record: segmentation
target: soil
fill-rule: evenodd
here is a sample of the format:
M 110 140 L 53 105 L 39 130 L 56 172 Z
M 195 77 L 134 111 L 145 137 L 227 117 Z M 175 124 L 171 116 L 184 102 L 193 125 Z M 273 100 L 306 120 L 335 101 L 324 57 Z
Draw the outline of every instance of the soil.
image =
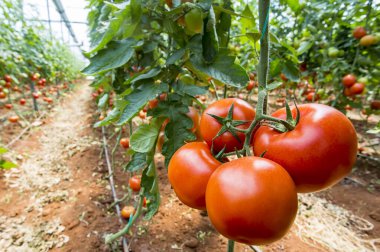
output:
M 6 171 L 0 171 L 0 251 L 120 251 L 121 247 L 119 241 L 110 248 L 103 244 L 106 235 L 116 232 L 125 225 L 126 221 L 121 225 L 112 205 L 113 200 L 107 177 L 108 173 L 102 148 L 101 131 L 92 127 L 95 120 L 95 107 L 91 97 L 91 88 L 84 82 L 65 98 L 25 136 L 13 145 L 9 156 L 18 162 L 19 167 Z M 364 157 L 358 160 L 353 173 L 339 184 L 328 190 L 312 195 L 300 196 L 300 210 L 296 223 L 285 237 L 276 243 L 260 247 L 264 251 L 289 251 L 293 252 L 348 251 L 345 247 L 335 248 L 333 244 L 320 238 L 313 231 L 319 229 L 323 231 L 348 229 L 362 239 L 367 240 L 380 239 L 380 210 L 379 163 L 365 157 L 368 153 L 370 157 L 378 158 L 366 144 L 376 137 L 364 133 L 367 125 L 363 126 L 361 120 L 353 121 L 363 137 Z M 181 203 L 174 193 L 167 179 L 163 157 L 156 153 L 156 163 L 159 173 L 162 202 L 158 213 L 149 221 L 140 220 L 127 238 L 131 251 L 226 251 L 227 240 L 216 232 L 210 223 L 205 212 L 191 209 Z M 119 149 L 115 156 L 115 171 L 114 175 L 117 193 L 119 198 L 131 193 L 127 187 L 128 175 L 120 170 L 128 159 L 124 150 Z M 4 143 L 11 141 L 21 130 L 18 125 L 8 125 L 1 130 L 0 136 Z M 338 228 L 335 223 L 329 223 L 329 217 L 340 216 L 344 223 Z M 379 244 L 368 242 L 362 251 L 374 251 Z M 235 251 L 254 251 L 246 245 L 237 244 Z M 120 204 L 134 204 L 137 194 L 133 193 L 129 201 Z M 116 144 L 114 136 L 109 143 L 109 150 Z M 331 237 L 337 242 L 345 237 Z M 112 134 L 114 130 L 109 130 L 108 136 Z

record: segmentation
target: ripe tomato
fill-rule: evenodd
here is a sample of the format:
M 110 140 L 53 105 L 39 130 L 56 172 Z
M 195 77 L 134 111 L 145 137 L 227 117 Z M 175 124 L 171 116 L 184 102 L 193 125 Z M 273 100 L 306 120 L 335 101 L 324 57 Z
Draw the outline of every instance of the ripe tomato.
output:
M 356 83 L 350 87 L 349 90 L 349 91 L 351 95 L 355 95 L 363 93 L 365 86 L 363 83 Z
M 160 102 L 156 99 L 152 99 L 154 100 L 150 100 L 149 103 L 149 108 L 152 109 L 156 108 L 158 106 L 158 102 Z
M 251 80 L 250 80 L 246 88 L 248 91 L 252 90 L 255 86 L 255 81 Z
M 142 119 L 145 119 L 146 118 L 146 114 L 142 109 L 139 113 L 139 117 Z
M 7 82 L 12 82 L 12 79 L 10 75 L 4 75 L 4 80 Z
M 357 137 L 355 129 L 349 119 L 343 114 L 334 108 L 320 104 L 305 104 L 299 106 L 300 114 L 300 119 L 294 130 L 287 132 L 281 133 L 264 125 L 258 129 L 254 137 L 254 151 L 257 156 L 266 151 L 265 157 L 276 162 L 284 167 L 289 173 L 293 179 L 297 187 L 297 192 L 312 192 L 322 190 L 335 184 L 342 178 L 350 173 L 351 169 L 355 162 L 357 150 Z M 286 113 L 285 109 L 281 109 L 272 114 L 274 117 L 286 119 Z M 295 119 L 296 112 L 295 108 L 291 110 Z
M 193 107 L 189 107 L 189 112 L 185 114 L 191 119 L 192 119 L 193 123 L 193 127 L 190 130 L 194 133 L 199 129 L 199 125 L 200 117 L 198 111 Z
M 306 62 L 302 62 L 299 66 L 299 70 L 302 72 L 308 71 L 307 70 L 307 63 Z
M 25 105 L 26 104 L 26 100 L 22 98 L 19 100 L 20 105 Z
M 130 139 L 128 138 L 124 138 L 120 139 L 120 142 L 119 142 L 122 147 L 127 149 L 128 147 L 129 149 Z
M 353 109 L 348 103 L 345 107 L 346 112 L 347 111 L 351 111 Z
M 48 103 L 52 103 L 53 101 L 53 99 L 49 97 L 46 97 L 45 101 Z
M 92 96 L 95 100 L 98 96 L 98 94 L 94 92 L 93 94 L 92 92 Z
M 203 142 L 192 142 L 184 145 L 175 152 L 170 161 L 168 168 L 168 178 L 178 198 L 185 204 L 190 207 L 198 209 L 206 209 L 205 196 L 206 188 L 210 175 L 222 164 L 213 157 L 207 144 Z
M 167 93 L 163 93 L 159 95 L 159 100 L 162 101 L 166 100 L 167 96 Z
M 8 121 L 12 123 L 17 123 L 19 119 L 19 117 L 17 116 L 12 116 L 8 118 Z
M 210 105 L 204 112 L 201 117 L 200 127 L 200 131 L 202 138 L 206 141 L 209 146 L 211 146 L 214 138 L 220 130 L 222 126 L 217 120 L 208 114 L 212 114 L 221 117 L 227 117 L 230 108 L 232 104 L 234 104 L 233 115 L 233 120 L 244 120 L 249 121 L 248 123 L 238 126 L 238 128 L 244 129 L 248 128 L 250 123 L 255 117 L 255 112 L 253 108 L 250 104 L 243 100 L 235 98 L 227 98 L 215 102 Z M 226 145 L 226 152 L 230 152 L 235 150 L 235 148 L 241 149 L 243 146 L 245 138 L 244 134 L 238 132 L 237 135 L 239 139 L 238 141 L 230 132 L 225 132 L 214 140 L 213 148 L 217 152 L 221 151 Z
M 0 99 L 2 99 L 6 98 L 6 93 L 2 92 L 0 92 Z
M 350 87 L 355 84 L 356 80 L 356 76 L 352 74 L 348 74 L 346 75 L 342 78 L 342 82 L 345 87 Z
M 280 77 L 283 81 L 287 81 L 289 79 L 282 73 L 281 72 Z
M 380 108 L 380 100 L 373 100 L 371 103 L 371 109 L 375 110 L 379 110 Z
M 319 100 L 319 95 L 317 95 L 319 94 L 315 95 L 315 92 L 311 92 L 307 94 L 306 99 L 308 101 L 313 101 L 313 97 L 314 98 L 314 102 L 315 101 Z
M 104 115 L 100 115 L 98 119 L 100 121 L 104 120 L 105 116 Z
M 126 219 L 128 220 L 131 216 L 133 213 L 134 215 L 136 211 L 134 207 L 132 206 L 124 206 L 122 210 L 121 211 L 121 216 Z
M 140 191 L 141 187 L 141 175 L 135 175 L 130 178 L 129 179 L 129 186 L 132 190 L 136 192 Z
M 10 87 L 12 86 L 10 82 L 6 82 L 4 86 L 4 87 L 8 88 L 12 88 Z
M 35 92 L 32 94 L 32 95 L 34 99 L 38 99 L 39 98 L 39 94 Z
M 5 108 L 10 109 L 12 109 L 13 105 L 11 104 L 5 104 Z
M 359 27 L 361 26 L 357 27 L 353 30 L 353 34 L 354 38 L 359 39 L 365 36 L 366 35 L 366 31 L 364 27 Z
M 361 44 L 359 45 L 366 46 L 370 46 L 376 44 L 378 42 L 376 37 L 373 35 L 367 35 L 361 38 L 359 43 Z
M 144 197 L 143 200 L 143 207 L 146 207 L 147 203 L 146 197 Z
M 258 157 L 244 157 L 222 164 L 211 176 L 208 183 L 206 193 L 206 204 L 209 217 L 216 230 L 227 238 L 243 243 L 254 245 L 258 245 L 267 244 L 277 240 L 284 236 L 291 226 L 296 216 L 297 210 L 297 195 L 294 183 L 289 175 L 282 166 L 276 163 L 267 159 Z

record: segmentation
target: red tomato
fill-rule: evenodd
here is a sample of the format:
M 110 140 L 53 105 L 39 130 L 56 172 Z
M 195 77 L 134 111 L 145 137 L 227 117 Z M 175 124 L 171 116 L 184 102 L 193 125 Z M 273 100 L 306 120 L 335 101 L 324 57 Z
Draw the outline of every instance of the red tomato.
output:
M 34 99 L 38 99 L 39 98 L 39 94 L 35 92 L 32 94 L 32 95 Z
M 26 104 L 26 100 L 22 98 L 19 100 L 20 105 L 25 105 Z
M 152 99 L 154 100 L 150 100 L 149 103 L 149 108 L 152 109 L 156 108 L 158 106 L 158 102 L 160 102 L 156 99 Z
M 289 173 L 293 179 L 297 187 L 297 192 L 312 192 L 322 190 L 335 184 L 344 177 L 349 174 L 356 160 L 357 146 L 357 138 L 355 128 L 346 116 L 334 108 L 320 104 L 305 104 L 299 106 L 300 114 L 300 121 L 293 131 L 282 133 L 266 126 L 260 127 L 254 137 L 254 151 L 257 156 L 266 151 L 265 157 L 276 162 L 285 168 Z M 281 109 L 272 114 L 274 117 L 286 119 L 286 113 L 285 109 Z M 295 119 L 296 112 L 295 108 L 291 110 Z
M 314 98 L 314 102 L 315 101 L 319 100 L 319 95 L 317 95 L 319 94 L 315 95 L 315 92 L 311 92 L 307 94 L 306 99 L 308 101 L 313 101 L 313 97 Z
M 356 80 L 356 76 L 352 74 L 348 74 L 346 75 L 342 78 L 342 82 L 345 87 L 350 87 L 355 84 Z
M 291 226 L 296 216 L 298 203 L 296 189 L 294 183 L 289 175 L 282 166 L 276 163 L 267 159 L 258 157 L 244 157 L 222 164 L 211 176 L 208 183 L 206 193 L 206 204 L 209 217 L 216 230 L 227 238 L 246 244 L 257 245 L 267 244 L 275 241 L 284 236 Z
M 344 91 L 344 95 L 347 96 L 347 97 L 352 95 L 350 91 L 350 88 L 345 88 Z
M 379 41 L 378 40 L 374 35 L 367 35 L 363 36 L 360 40 L 360 45 L 365 46 L 370 46 L 375 44 Z
M 11 104 L 5 104 L 5 108 L 10 109 L 12 109 L 13 105 Z
M 139 117 L 142 119 L 145 119 L 146 118 L 146 114 L 142 109 L 139 113 Z
M 141 175 L 136 175 L 132 176 L 129 180 L 129 186 L 132 190 L 136 192 L 140 191 L 141 187 Z
M 0 92 L 2 92 L 3 91 L 3 87 L 1 85 L 0 87 Z
M 121 216 L 126 219 L 128 219 L 132 216 L 131 215 L 135 214 L 136 211 L 134 207 L 132 206 L 124 206 L 122 210 L 121 211 Z
M 10 82 L 6 82 L 4 86 L 4 87 L 8 88 L 12 88 L 10 87 L 12 86 Z
M 365 28 L 363 27 L 359 27 L 361 26 L 357 27 L 353 30 L 353 34 L 354 38 L 359 39 L 363 37 L 367 34 Z
M 373 100 L 371 103 L 371 109 L 375 110 L 379 110 L 380 108 L 380 100 Z
M 282 73 L 281 72 L 280 77 L 283 81 L 287 81 L 289 79 Z
M 166 100 L 167 96 L 167 93 L 163 93 L 159 95 L 159 100 L 162 101 Z
M 168 178 L 178 198 L 185 204 L 190 207 L 198 209 L 206 209 L 205 196 L 206 188 L 210 175 L 222 164 L 213 157 L 207 144 L 203 142 L 192 142 L 184 145 L 175 152 L 170 161 L 168 168 Z
M 147 203 L 146 197 L 144 197 L 143 200 L 143 207 L 146 207 Z
M 8 118 L 8 121 L 12 123 L 17 123 L 19 119 L 19 117 L 17 116 L 12 116 Z
M 347 111 L 351 111 L 353 109 L 348 103 L 345 107 L 346 112 Z
M 255 117 L 255 112 L 253 108 L 250 104 L 243 100 L 234 98 L 227 98 L 215 102 L 210 105 L 204 112 L 201 117 L 200 128 L 200 132 L 202 137 L 207 143 L 210 147 L 212 144 L 212 140 L 217 134 L 220 130 L 222 126 L 217 120 L 208 114 L 212 114 L 223 118 L 227 117 L 228 112 L 232 104 L 234 104 L 233 115 L 233 120 L 244 120 L 249 121 L 248 123 L 238 126 L 238 128 L 244 129 L 248 128 L 250 123 Z M 237 133 L 239 140 L 238 140 L 229 132 L 225 132 L 220 136 L 215 139 L 213 146 L 215 151 L 218 152 L 226 146 L 226 152 L 230 152 L 235 150 L 235 148 L 240 149 L 242 148 L 245 140 L 245 135 L 241 133 Z
M 365 86 L 363 83 L 356 83 L 350 87 L 349 90 L 349 91 L 351 95 L 355 95 L 363 93 Z
M 248 91 L 252 90 L 255 86 L 255 81 L 251 80 L 250 80 L 246 88 Z
M 6 93 L 2 92 L 0 92 L 0 99 L 2 99 L 6 98 Z
M 10 75 L 4 75 L 4 80 L 7 82 L 12 82 L 12 79 Z
M 130 139 L 128 138 L 123 138 L 121 139 L 120 140 L 120 144 L 122 147 L 127 149 L 128 147 L 129 149 Z

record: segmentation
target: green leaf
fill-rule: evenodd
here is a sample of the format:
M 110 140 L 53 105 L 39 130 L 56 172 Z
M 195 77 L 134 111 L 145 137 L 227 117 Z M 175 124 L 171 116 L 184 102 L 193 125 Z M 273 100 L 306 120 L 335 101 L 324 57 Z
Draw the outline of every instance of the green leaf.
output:
M 209 63 L 212 63 L 216 57 L 219 51 L 219 44 L 218 35 L 216 29 L 216 23 L 214 10 L 211 5 L 211 7 L 209 11 L 208 19 L 207 17 L 204 24 L 204 34 L 202 37 L 202 44 L 203 48 L 202 52 L 204 60 Z
M 206 74 L 219 81 L 226 85 L 240 88 L 244 87 L 249 80 L 248 76 L 244 68 L 237 64 L 235 64 L 235 56 L 229 56 L 227 50 L 221 50 L 215 60 L 212 64 L 207 64 L 199 54 L 192 55 L 190 59 L 191 64 L 190 68 L 192 68 L 196 71 L 200 71 L 201 73 Z
M 135 153 L 131 158 L 131 159 L 127 164 L 124 169 L 125 170 L 130 172 L 134 172 L 145 169 L 147 167 L 147 163 L 146 158 L 147 160 L 147 155 L 148 154 L 144 153 L 135 152 Z
M 144 214 L 144 219 L 147 220 L 151 219 L 158 210 L 158 209 L 160 205 L 160 195 L 158 185 L 156 170 L 155 165 L 153 160 L 154 156 L 154 152 L 153 152 L 148 155 L 147 160 L 149 160 L 149 167 L 145 168 L 142 174 L 141 186 L 145 189 L 144 192 L 145 197 L 149 200 L 149 204 L 147 205 L 148 211 Z
M 180 81 L 179 81 L 174 84 L 173 83 L 173 88 L 177 93 L 181 94 L 185 94 L 195 97 L 193 96 L 205 94 L 207 92 L 208 88 L 207 86 L 203 87 L 199 86 L 186 84 Z
M 109 94 L 107 93 L 105 94 L 99 99 L 98 104 L 98 108 L 102 109 L 103 108 L 106 106 L 109 96 Z
M 284 83 L 280 82 L 274 82 L 272 83 L 267 85 L 267 90 L 268 90 L 270 91 L 275 89 L 279 87 Z
M 0 147 L 0 155 L 8 152 L 8 150 L 6 148 L 2 147 Z
M 130 15 L 130 10 L 128 7 L 117 12 L 116 13 L 115 17 L 111 19 L 109 23 L 107 28 L 106 28 L 104 33 L 99 33 L 99 35 L 97 39 L 96 40 L 96 45 L 92 48 L 91 48 L 89 52 L 85 53 L 87 56 L 95 53 L 104 47 L 108 42 L 112 40 L 116 33 L 119 31 L 120 27 L 125 19 Z
M 300 7 L 299 0 L 286 0 L 286 1 L 288 5 L 291 9 L 293 12 L 297 12 L 298 11 Z
M 123 66 L 125 64 L 131 59 L 135 51 L 133 47 L 137 44 L 137 41 L 133 39 L 127 39 L 129 40 L 118 41 L 114 41 L 109 43 L 106 49 L 100 50 L 95 56 L 90 59 L 90 63 L 87 67 L 82 70 L 83 73 L 90 75 L 99 73 Z
M 261 37 L 261 33 L 259 32 L 249 32 L 251 33 L 246 33 L 247 38 L 254 42 L 254 43 L 258 41 L 259 41 L 260 37 Z
M 144 83 L 124 98 L 128 103 L 125 107 L 118 122 L 118 125 L 121 125 L 127 122 L 135 116 L 145 105 L 148 101 L 153 99 L 163 92 L 167 92 L 169 88 L 168 84 L 164 83 L 158 84 L 148 83 Z
M 180 48 L 182 49 L 179 49 L 173 52 L 168 58 L 166 62 L 166 65 L 170 65 L 175 63 L 182 58 L 185 54 L 186 50 L 185 48 Z
M 139 75 L 131 81 L 133 83 L 138 81 L 141 80 L 152 78 L 158 75 L 161 71 L 161 69 L 157 67 L 152 69 L 151 69 L 147 72 Z
M 298 81 L 299 79 L 299 71 L 295 64 L 290 61 L 286 61 L 282 70 L 282 72 L 289 80 L 294 81 Z
M 131 150 L 132 149 L 137 152 L 145 153 L 150 151 L 154 147 L 164 118 L 153 118 L 150 124 L 146 124 L 140 125 L 136 131 L 134 131 L 130 139 Z
M 300 47 L 297 50 L 297 54 L 300 55 L 306 52 L 313 46 L 314 42 L 315 41 L 303 41 L 300 43 Z
M 17 165 L 11 162 L 3 160 L 0 160 L 0 168 L 2 169 L 9 170 L 9 169 L 17 167 Z

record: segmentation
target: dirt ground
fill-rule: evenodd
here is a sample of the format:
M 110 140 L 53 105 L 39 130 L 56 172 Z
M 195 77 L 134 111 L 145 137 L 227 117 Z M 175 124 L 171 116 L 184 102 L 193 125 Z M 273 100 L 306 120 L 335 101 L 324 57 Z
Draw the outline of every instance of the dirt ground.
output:
M 122 228 L 113 208 L 109 208 L 113 201 L 107 177 L 107 169 L 102 151 L 101 131 L 92 127 L 97 116 L 93 116 L 95 108 L 91 96 L 91 89 L 85 83 L 80 85 L 33 128 L 29 134 L 12 146 L 10 155 L 20 166 L 8 171 L 0 171 L 0 251 L 112 251 L 121 251 L 118 243 L 111 248 L 104 245 L 104 237 Z M 352 245 L 356 245 L 362 251 L 373 251 L 380 250 L 380 175 L 379 162 L 365 158 L 359 158 L 352 174 L 332 189 L 313 195 L 304 195 L 300 197 L 297 221 L 287 236 L 272 245 L 260 247 L 264 251 L 316 252 L 323 251 L 351 251 Z M 158 214 L 150 221 L 140 220 L 127 238 L 131 251 L 226 251 L 227 240 L 216 232 L 211 225 L 205 213 L 185 207 L 176 197 L 167 179 L 164 161 L 161 155 L 157 154 L 156 161 L 159 173 L 162 202 Z M 120 169 L 128 158 L 120 149 L 116 154 L 116 171 L 114 175 L 117 186 L 118 197 L 121 198 L 128 193 L 127 182 L 129 176 Z M 9 125 L 0 132 L 0 139 L 6 144 L 22 129 L 15 125 Z M 353 121 L 365 139 L 375 137 L 364 134 L 365 125 L 360 121 Z M 253 251 L 247 245 L 237 244 L 235 251 Z M 373 149 L 365 149 L 363 155 L 371 151 Z M 133 204 L 133 197 L 128 204 Z

